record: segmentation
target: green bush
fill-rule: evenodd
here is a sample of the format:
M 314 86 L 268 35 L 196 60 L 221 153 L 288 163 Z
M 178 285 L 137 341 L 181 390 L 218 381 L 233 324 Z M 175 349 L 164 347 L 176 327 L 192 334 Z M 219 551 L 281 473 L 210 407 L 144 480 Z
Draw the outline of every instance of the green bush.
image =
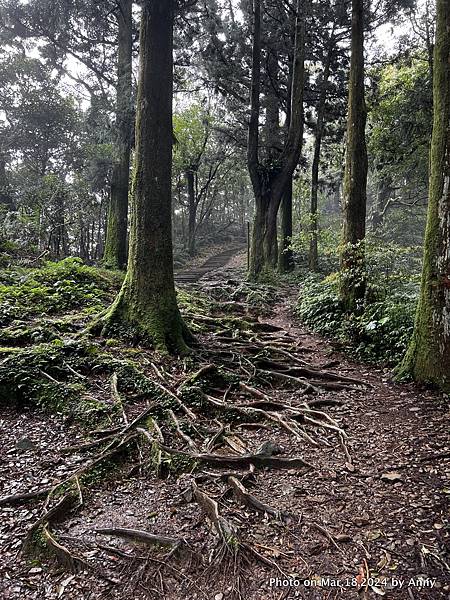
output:
M 23 319 L 35 314 L 52 314 L 80 308 L 91 308 L 101 309 L 111 297 L 111 288 L 117 287 L 119 282 L 115 274 L 110 274 L 85 265 L 79 258 L 67 258 L 57 263 L 47 262 L 43 268 L 37 269 L 20 269 L 5 271 L 1 274 L 2 280 L 0 287 L 0 325 L 4 326 L 17 319 Z
M 415 307 L 418 293 L 417 284 L 404 280 L 401 286 L 397 280 L 397 291 L 388 294 L 376 295 L 377 285 L 373 286 L 370 291 L 373 297 L 371 301 L 366 301 L 363 311 L 358 315 L 347 315 L 340 304 L 338 292 L 339 280 L 337 273 L 322 279 L 318 276 L 309 276 L 302 286 L 298 306 L 298 313 L 303 322 L 317 332 L 336 341 L 346 347 L 349 353 L 359 359 L 373 363 L 394 366 L 401 360 L 407 348 L 413 327 Z

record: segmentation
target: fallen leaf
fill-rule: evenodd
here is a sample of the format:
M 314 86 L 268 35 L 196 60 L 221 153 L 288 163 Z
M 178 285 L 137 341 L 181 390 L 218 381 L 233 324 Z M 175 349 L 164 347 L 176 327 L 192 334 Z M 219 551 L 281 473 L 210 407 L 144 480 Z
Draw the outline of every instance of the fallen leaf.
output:
M 383 532 L 380 530 L 372 530 L 374 531 L 369 531 L 367 534 L 367 538 L 369 541 L 373 541 L 383 536 Z
M 372 585 L 369 585 L 369 586 L 374 593 L 378 595 L 383 596 L 385 595 L 385 591 L 380 588 L 377 587 Z

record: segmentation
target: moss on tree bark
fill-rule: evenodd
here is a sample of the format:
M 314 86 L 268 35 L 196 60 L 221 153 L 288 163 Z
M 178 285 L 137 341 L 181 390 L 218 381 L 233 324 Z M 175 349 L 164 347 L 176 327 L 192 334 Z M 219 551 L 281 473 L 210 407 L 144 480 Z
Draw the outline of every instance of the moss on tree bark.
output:
M 116 156 L 113 166 L 105 245 L 103 260 L 104 265 L 110 268 L 121 269 L 126 266 L 127 252 L 127 233 L 128 211 L 129 180 L 133 109 L 132 104 L 132 0 L 120 0 L 117 11 L 118 31 L 117 85 L 116 92 Z
M 424 258 L 421 287 L 413 334 L 409 348 L 398 372 L 398 376 L 412 375 L 415 380 L 434 384 L 449 392 L 450 388 L 450 5 L 448 0 L 437 0 L 436 6 L 437 10 L 436 39 L 434 54 L 433 85 L 433 98 L 434 116 L 430 163 L 429 198 L 424 247 Z
M 181 317 L 177 304 L 173 272 L 171 189 L 172 163 L 173 30 L 174 0 L 154 0 L 143 5 L 140 41 L 140 61 L 136 129 L 136 151 L 128 266 L 126 275 L 121 291 L 104 319 L 106 331 L 116 323 L 129 327 L 141 338 L 148 340 L 160 351 L 182 353 L 187 350 L 187 345 L 192 339 Z
M 363 20 L 364 8 L 363 0 L 352 0 L 352 20 L 351 53 L 347 129 L 346 158 L 343 191 L 343 205 L 344 217 L 342 241 L 340 298 L 343 305 L 348 312 L 354 312 L 365 295 L 365 287 L 364 250 L 363 242 L 365 235 L 366 205 L 367 167 L 367 151 L 365 138 L 366 110 L 364 92 L 364 24 Z

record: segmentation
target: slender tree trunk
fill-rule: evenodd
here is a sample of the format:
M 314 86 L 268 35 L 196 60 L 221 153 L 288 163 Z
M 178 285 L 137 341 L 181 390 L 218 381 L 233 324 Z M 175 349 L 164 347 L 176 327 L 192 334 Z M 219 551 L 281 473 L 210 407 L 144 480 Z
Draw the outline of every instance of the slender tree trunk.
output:
M 6 206 L 6 208 L 10 209 L 14 208 L 9 190 L 8 181 L 6 170 L 6 158 L 0 150 L 0 204 Z
M 346 157 L 343 192 L 343 208 L 344 216 L 341 261 L 341 274 L 340 297 L 344 307 L 349 312 L 354 312 L 364 298 L 366 284 L 364 262 L 364 246 L 366 211 L 367 163 L 367 153 L 365 137 L 366 111 L 364 92 L 364 26 L 363 17 L 364 5 L 363 0 L 352 0 L 351 64 L 350 69 L 346 151 Z
M 295 267 L 293 253 L 290 247 L 292 238 L 293 228 L 293 181 L 291 177 L 287 184 L 280 206 L 281 210 L 280 229 L 280 240 L 278 258 L 278 269 L 280 273 L 292 271 Z M 293 74 L 293 61 L 291 57 L 289 69 L 287 88 L 289 98 L 292 94 Z M 288 133 L 291 118 L 291 106 L 288 102 L 286 114 L 286 125 Z M 295 46 L 295 36 L 293 36 L 293 43 Z
M 318 188 L 319 170 L 321 143 L 322 133 L 318 128 L 316 132 L 311 174 L 310 208 L 309 233 L 310 231 L 310 244 L 308 258 L 308 265 L 310 270 L 316 272 L 318 269 L 318 218 Z
M 117 155 L 113 167 L 111 186 L 110 204 L 108 214 L 107 229 L 103 261 L 107 267 L 121 269 L 125 267 L 127 255 L 127 230 L 130 160 L 133 112 L 132 105 L 132 0 L 120 0 L 118 4 L 118 50 L 116 104 L 116 145 Z
M 193 170 L 189 169 L 186 172 L 186 179 L 188 199 L 188 226 L 187 245 L 189 255 L 194 255 L 195 251 L 196 214 L 197 208 L 195 189 L 195 174 Z
M 294 264 L 293 253 L 290 247 L 292 237 L 293 227 L 292 200 L 293 202 L 293 183 L 291 178 L 287 185 L 281 204 L 281 221 L 280 225 L 281 235 L 278 262 L 278 267 L 281 272 L 288 272 L 294 270 Z
M 321 147 L 324 129 L 327 86 L 330 73 L 330 69 L 335 40 L 331 39 L 325 61 L 322 84 L 317 110 L 317 118 L 311 176 L 310 205 L 310 246 L 308 259 L 309 269 L 313 271 L 318 271 L 318 218 L 317 214 L 318 204 L 318 189 L 319 171 Z
M 433 100 L 434 116 L 430 163 L 429 197 L 421 288 L 413 335 L 408 351 L 399 370 L 399 375 L 410 374 L 418 381 L 433 383 L 449 393 L 450 389 L 450 5 L 448 0 L 437 0 L 437 19 L 434 55 Z
M 248 135 L 247 160 L 249 172 L 255 198 L 255 210 L 252 233 L 250 264 L 250 273 L 255 276 L 263 270 L 264 264 L 263 237 L 269 201 L 263 189 L 259 168 L 259 159 L 258 155 L 259 135 L 260 94 L 261 46 L 261 7 L 260 0 L 253 0 L 253 34 L 251 88 L 251 104 Z
M 172 163 L 172 107 L 173 85 L 173 38 L 174 0 L 153 0 L 143 4 L 140 41 L 140 62 L 136 128 L 136 159 L 133 189 L 132 219 L 127 273 L 121 290 L 106 317 L 107 330 L 115 323 L 122 324 L 132 329 L 137 336 L 152 343 L 160 351 L 186 352 L 191 337 L 179 313 L 174 285 L 171 211 Z
M 391 178 L 388 176 L 380 179 L 377 185 L 376 195 L 371 216 L 372 231 L 376 232 L 383 226 L 384 220 L 386 214 L 388 201 L 392 192 L 391 182 Z

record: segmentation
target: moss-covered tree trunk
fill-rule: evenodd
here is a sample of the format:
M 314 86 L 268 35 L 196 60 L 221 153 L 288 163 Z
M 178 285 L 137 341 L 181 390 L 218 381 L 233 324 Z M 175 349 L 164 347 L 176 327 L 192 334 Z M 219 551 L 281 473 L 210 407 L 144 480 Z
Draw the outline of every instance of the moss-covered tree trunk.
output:
M 364 244 L 366 215 L 367 161 L 367 153 L 365 136 L 366 112 L 364 89 L 364 22 L 363 18 L 364 6 L 363 0 L 352 0 L 351 58 L 349 88 L 347 127 L 346 157 L 343 192 L 343 233 L 342 240 L 340 297 L 345 309 L 350 312 L 354 312 L 364 297 L 366 285 L 364 262 Z
M 174 18 L 174 0 L 153 0 L 143 4 L 140 40 L 140 60 L 136 128 L 136 151 L 128 266 L 122 289 L 106 317 L 106 327 L 111 328 L 115 323 L 128 327 L 140 337 L 149 341 L 160 351 L 185 352 L 190 335 L 181 318 L 177 304 L 173 272 L 171 189 L 172 167 L 173 24 Z
M 400 375 L 410 374 L 418 381 L 434 383 L 449 393 L 450 389 L 450 4 L 448 0 L 437 0 L 436 40 L 434 49 L 433 92 L 434 117 L 431 150 L 428 212 L 424 246 L 424 258 L 420 296 L 416 314 L 415 326 L 409 349 L 399 370 Z
M 117 10 L 118 32 L 117 83 L 116 92 L 116 139 L 115 154 L 112 173 L 110 199 L 103 261 L 105 265 L 111 268 L 125 268 L 127 256 L 128 199 L 129 193 L 129 181 L 133 110 L 132 103 L 132 0 L 119 0 Z

